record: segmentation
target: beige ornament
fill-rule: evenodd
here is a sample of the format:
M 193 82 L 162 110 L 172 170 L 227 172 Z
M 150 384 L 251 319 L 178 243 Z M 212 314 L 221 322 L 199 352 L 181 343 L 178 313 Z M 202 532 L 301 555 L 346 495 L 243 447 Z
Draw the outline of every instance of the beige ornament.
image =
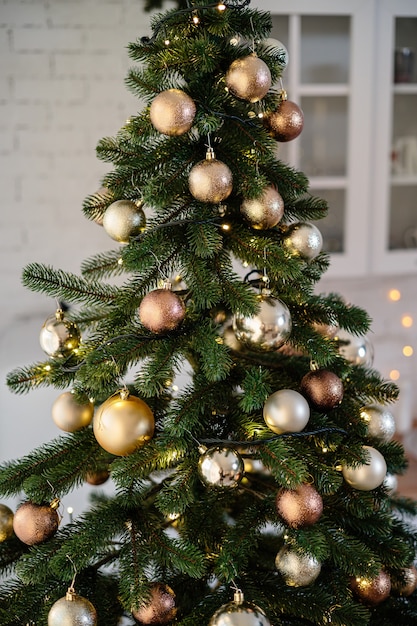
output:
M 52 409 L 52 418 L 55 424 L 62 430 L 66 432 L 75 432 L 89 425 L 92 421 L 94 410 L 94 406 L 92 402 L 88 400 L 82 403 L 78 402 L 75 397 L 73 392 L 68 391 L 59 395 L 53 404 Z
M 251 227 L 258 230 L 263 230 L 272 228 L 278 224 L 283 216 L 284 212 L 284 203 L 282 197 L 274 187 L 271 186 L 266 188 L 260 198 L 244 200 L 240 208 L 242 214 Z
M 120 243 L 128 243 L 130 238 L 139 235 L 145 227 L 146 219 L 140 203 L 136 203 L 130 200 L 118 200 L 109 205 L 104 214 L 103 219 L 103 227 L 106 232 L 111 238 Z
M 254 103 L 262 99 L 268 92 L 271 86 L 271 74 L 267 64 L 256 56 L 256 53 L 251 55 L 235 60 L 229 68 L 226 74 L 226 84 L 230 92 L 238 98 Z
M 153 125 L 160 133 L 170 136 L 176 136 L 181 135 L 189 131 L 192 126 L 196 112 L 196 105 L 190 96 L 180 89 L 169 89 L 158 94 L 152 102 L 150 108 L 150 118 Z
M 189 174 L 189 189 L 192 196 L 198 201 L 215 204 L 224 200 L 231 194 L 233 187 L 233 178 L 232 173 L 226 164 L 216 159 L 213 149 L 209 148 L 206 154 L 206 159 L 193 166 Z

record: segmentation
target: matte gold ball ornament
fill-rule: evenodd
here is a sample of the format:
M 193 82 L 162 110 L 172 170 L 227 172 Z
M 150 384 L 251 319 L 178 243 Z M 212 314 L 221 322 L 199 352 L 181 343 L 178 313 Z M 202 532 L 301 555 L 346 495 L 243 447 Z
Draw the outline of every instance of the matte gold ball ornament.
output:
M 282 434 L 288 432 L 300 432 L 305 427 L 309 420 L 310 416 L 310 408 L 308 402 L 301 394 L 294 390 L 288 389 L 284 389 L 272 393 L 266 400 L 263 410 L 263 417 L 268 427 L 274 432 L 278 434 Z
M 321 496 L 315 488 L 309 484 L 303 484 L 294 489 L 281 489 L 278 493 L 276 499 L 276 507 L 278 515 L 286 524 L 292 528 L 301 528 L 313 525 L 320 519 L 323 511 L 323 501 Z
M 182 90 L 173 88 L 162 92 L 157 95 L 152 102 L 150 108 L 150 120 L 154 127 L 161 133 L 170 136 L 178 136 L 184 134 L 190 130 L 193 124 L 196 113 L 196 105 L 192 98 Z
M 344 390 L 342 381 L 336 374 L 328 370 L 318 369 L 313 369 L 302 378 L 300 385 L 300 391 L 310 402 L 316 410 L 325 411 L 333 409 L 340 404 L 343 398 Z
M 14 514 L 12 510 L 4 504 L 0 504 L 0 544 L 10 538 L 13 534 L 13 522 Z
M 201 445 L 200 449 L 201 455 L 198 464 L 198 471 L 200 479 L 205 485 L 220 488 L 230 488 L 237 487 L 243 477 L 244 469 L 244 465 L 243 460 L 239 453 L 232 448 L 219 446 L 208 448 L 208 449 Z
M 186 309 L 185 305 L 181 297 L 171 290 L 171 284 L 166 282 L 164 288 L 153 290 L 144 296 L 139 307 L 139 318 L 144 327 L 150 331 L 157 334 L 175 330 L 181 323 L 185 317 Z
M 208 148 L 205 159 L 199 162 L 191 168 L 188 179 L 189 189 L 192 196 L 198 201 L 212 204 L 216 204 L 228 198 L 232 191 L 233 187 L 233 177 L 230 168 L 223 162 L 216 159 L 213 148 Z
M 300 107 L 294 102 L 288 100 L 284 89 L 281 93 L 281 101 L 275 110 L 264 117 L 265 124 L 273 138 L 280 142 L 286 142 L 296 139 L 301 133 L 304 126 L 304 114 Z
M 263 610 L 258 606 L 252 603 L 245 601 L 244 596 L 241 590 L 236 590 L 233 601 L 225 604 L 218 609 L 211 618 L 208 626 L 271 626 L 270 622 Z
M 320 254 L 323 244 L 323 239 L 320 230 L 313 224 L 305 222 L 298 222 L 290 225 L 283 238 L 283 247 L 293 256 L 299 257 L 307 261 L 312 261 Z
M 375 578 L 359 577 L 353 578 L 351 581 L 351 587 L 354 593 L 362 603 L 371 606 L 377 606 L 389 597 L 391 590 L 391 580 L 389 575 L 382 570 Z
M 278 224 L 283 216 L 284 212 L 284 203 L 282 197 L 274 187 L 270 186 L 265 189 L 260 197 L 255 199 L 247 199 L 242 202 L 240 210 L 245 220 L 249 223 L 251 227 L 257 230 L 263 230 L 272 228 Z
M 50 504 L 39 505 L 35 503 L 28 501 L 19 506 L 14 515 L 13 522 L 13 528 L 16 535 L 22 542 L 30 546 L 36 545 L 45 541 L 54 535 L 58 529 L 60 521 L 57 509 L 60 503 L 58 499 L 54 499 Z
M 123 200 L 118 200 L 109 205 L 104 214 L 103 219 L 103 227 L 107 234 L 115 241 L 125 244 L 129 242 L 130 238 L 137 236 L 144 230 L 146 223 L 146 218 L 142 208 L 142 202 L 137 203 L 127 199 Z
M 151 589 L 151 598 L 144 604 L 136 609 L 132 610 L 132 615 L 140 624 L 147 625 L 157 624 L 160 625 L 166 625 L 173 621 L 177 612 L 176 600 L 174 591 L 168 585 L 158 582 L 152 584 Z
M 283 546 L 276 556 L 275 563 L 276 568 L 283 577 L 288 586 L 300 587 L 312 584 L 317 578 L 321 571 L 321 565 L 317 559 L 313 556 L 308 554 L 301 555 L 287 546 Z
M 256 54 L 252 54 L 245 57 L 237 59 L 231 64 L 226 74 L 226 85 L 230 92 L 236 97 L 253 103 L 257 102 L 266 96 L 271 86 L 271 74 L 269 68 L 266 63 L 256 56 Z
M 342 473 L 345 480 L 352 488 L 362 491 L 369 491 L 381 486 L 386 477 L 387 471 L 387 466 L 384 456 L 376 449 L 370 446 L 362 446 L 367 460 L 359 465 L 351 466 L 342 463 Z
M 153 437 L 155 424 L 153 413 L 150 408 L 144 401 L 137 397 L 129 394 L 128 390 L 121 390 L 100 405 L 93 418 L 93 430 L 96 440 L 102 448 L 113 455 L 122 456 L 130 454 L 147 443 Z
M 368 405 L 361 409 L 360 414 L 363 421 L 367 424 L 369 436 L 377 438 L 382 441 L 387 442 L 391 440 L 395 434 L 396 428 L 395 418 L 393 414 L 384 407 L 376 405 Z
M 92 420 L 94 412 L 94 406 L 92 402 L 87 399 L 82 403 L 78 401 L 72 391 L 68 391 L 59 395 L 52 405 L 52 418 L 55 424 L 62 430 L 66 432 L 75 432 L 89 425 Z
M 64 310 L 57 309 L 56 313 L 45 320 L 40 332 L 40 344 L 42 349 L 49 357 L 56 358 L 64 358 L 69 356 L 78 349 L 81 341 L 81 335 L 77 325 L 73 322 L 65 318 Z
M 77 594 L 72 586 L 70 587 L 65 596 L 56 601 L 52 606 L 48 614 L 48 626 L 97 626 L 98 622 L 97 612 L 93 604 L 87 599 Z

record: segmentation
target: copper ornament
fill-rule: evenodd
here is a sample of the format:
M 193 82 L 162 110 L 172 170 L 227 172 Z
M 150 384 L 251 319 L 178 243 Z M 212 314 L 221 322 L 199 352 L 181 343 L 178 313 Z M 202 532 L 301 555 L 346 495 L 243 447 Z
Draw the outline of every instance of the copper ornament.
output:
M 407 597 L 411 595 L 416 590 L 417 586 L 417 570 L 415 566 L 410 566 L 412 567 L 404 568 L 399 572 L 402 580 L 396 581 L 392 580 L 392 589 L 396 594 Z
M 12 510 L 4 504 L 0 504 L 0 543 L 1 543 L 9 538 L 13 535 L 13 521 L 14 515 Z
M 233 179 L 232 172 L 226 164 L 216 159 L 213 150 L 209 149 L 206 155 L 206 159 L 198 163 L 191 168 L 188 181 L 190 193 L 197 201 L 216 204 L 224 200 L 231 194 L 233 187 Z
M 22 504 L 16 511 L 13 521 L 13 528 L 16 535 L 22 542 L 30 546 L 39 544 L 47 540 L 55 534 L 59 525 L 59 516 L 57 510 L 59 504 L 59 500 L 55 500 L 48 505 L 39 505 L 29 501 Z
M 351 588 L 360 601 L 369 606 L 376 606 L 388 598 L 391 591 L 391 581 L 389 575 L 382 570 L 375 578 L 357 577 L 351 579 Z
M 314 370 L 307 373 L 301 381 L 300 386 L 301 393 L 306 396 L 313 406 L 320 411 L 327 411 L 332 409 L 339 405 L 343 398 L 343 384 L 340 378 L 332 372 L 327 370 Z
M 240 210 L 242 214 L 252 228 L 259 230 L 263 230 L 271 228 L 277 225 L 280 221 L 284 213 L 284 203 L 282 197 L 273 186 L 266 188 L 260 198 L 244 200 L 241 205 Z
M 167 624 L 175 618 L 177 611 L 174 591 L 168 585 L 156 582 L 151 586 L 151 596 L 149 601 L 137 609 L 131 611 L 133 616 L 140 624 L 146 625 L 150 625 L 154 624 L 163 625 Z
M 256 56 L 256 53 L 251 55 L 235 60 L 230 66 L 226 74 L 226 84 L 230 92 L 238 98 L 254 103 L 262 99 L 268 92 L 271 86 L 271 74 L 267 64 Z
M 144 327 L 155 333 L 162 333 L 171 331 L 176 329 L 184 319 L 186 310 L 184 302 L 177 294 L 166 288 L 160 288 L 152 291 L 145 295 L 141 302 L 139 309 L 139 318 Z
M 304 116 L 302 111 L 299 106 L 295 103 L 286 99 L 281 101 L 276 110 L 265 117 L 265 124 L 274 138 L 280 142 L 287 142 L 292 140 L 299 136 L 303 129 L 304 123 Z
M 109 479 L 110 475 L 109 471 L 105 469 L 99 470 L 92 472 L 87 473 L 85 479 L 87 483 L 91 485 L 96 486 L 103 484 Z
M 281 489 L 278 493 L 276 499 L 276 506 L 278 514 L 291 528 L 300 528 L 315 524 L 321 517 L 323 510 L 323 501 L 321 496 L 313 486 L 308 484 L 303 484 L 295 489 Z
M 94 410 L 94 406 L 92 402 L 88 400 L 82 403 L 78 402 L 70 390 L 59 395 L 53 404 L 52 409 L 52 418 L 55 424 L 62 430 L 66 432 L 75 432 L 89 425 L 92 421 Z
M 103 217 L 103 226 L 105 231 L 111 238 L 120 243 L 128 243 L 131 237 L 139 235 L 144 229 L 146 221 L 145 215 L 141 207 L 141 203 L 137 203 L 130 200 L 117 200 L 108 206 Z
M 96 610 L 93 604 L 87 599 L 81 596 L 77 595 L 72 587 L 70 587 L 65 597 L 62 597 L 53 604 L 48 614 L 48 626 L 97 626 L 98 622 L 98 618 Z
M 63 311 L 59 308 L 55 314 L 46 319 L 42 327 L 40 334 L 40 343 L 41 347 L 46 354 L 53 358 L 63 358 L 68 356 L 79 347 L 81 340 L 80 332 L 76 324 L 66 319 Z
M 158 94 L 152 102 L 150 108 L 150 120 L 154 127 L 161 133 L 170 136 L 179 136 L 189 131 L 192 126 L 196 112 L 196 106 L 192 98 L 182 90 L 178 89 L 169 89 Z

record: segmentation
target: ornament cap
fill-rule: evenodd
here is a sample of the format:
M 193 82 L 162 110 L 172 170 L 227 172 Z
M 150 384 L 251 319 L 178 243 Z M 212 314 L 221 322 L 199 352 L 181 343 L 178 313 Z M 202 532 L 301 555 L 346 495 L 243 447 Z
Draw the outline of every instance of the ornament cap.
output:
M 65 597 L 67 601 L 71 602 L 75 600 L 77 594 L 76 593 L 74 587 L 70 586 L 67 591 Z
M 210 147 L 207 149 L 206 156 L 206 160 L 209 161 L 215 160 L 215 155 L 214 151 L 212 147 Z
M 239 605 L 243 604 L 244 600 L 244 595 L 242 591 L 243 590 L 237 589 L 234 593 L 234 602 Z
M 50 503 L 50 505 L 49 505 L 51 509 L 56 510 L 59 508 L 60 502 L 59 498 L 54 498 Z
M 56 311 L 55 316 L 57 321 L 63 321 L 64 319 L 64 311 L 60 308 L 59 307 Z
M 126 400 L 129 398 L 130 394 L 128 389 L 127 388 L 123 388 L 125 389 L 122 389 L 118 392 L 121 400 Z
M 168 280 L 164 280 L 162 288 L 169 291 L 170 290 L 172 290 L 172 283 L 171 281 L 167 279 Z
M 288 99 L 288 95 L 286 90 L 285 89 L 281 89 L 280 93 L 280 97 L 281 101 L 286 101 Z

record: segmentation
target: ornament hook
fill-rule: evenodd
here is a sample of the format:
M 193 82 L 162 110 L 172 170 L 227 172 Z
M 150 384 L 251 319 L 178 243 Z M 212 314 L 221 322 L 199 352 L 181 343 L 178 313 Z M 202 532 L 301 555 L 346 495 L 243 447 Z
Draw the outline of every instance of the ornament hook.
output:
M 78 572 L 74 562 L 73 561 L 71 557 L 67 554 L 66 553 L 66 557 L 70 562 L 74 570 L 74 574 L 70 585 L 67 592 L 67 600 L 73 600 L 75 593 L 75 580 Z

